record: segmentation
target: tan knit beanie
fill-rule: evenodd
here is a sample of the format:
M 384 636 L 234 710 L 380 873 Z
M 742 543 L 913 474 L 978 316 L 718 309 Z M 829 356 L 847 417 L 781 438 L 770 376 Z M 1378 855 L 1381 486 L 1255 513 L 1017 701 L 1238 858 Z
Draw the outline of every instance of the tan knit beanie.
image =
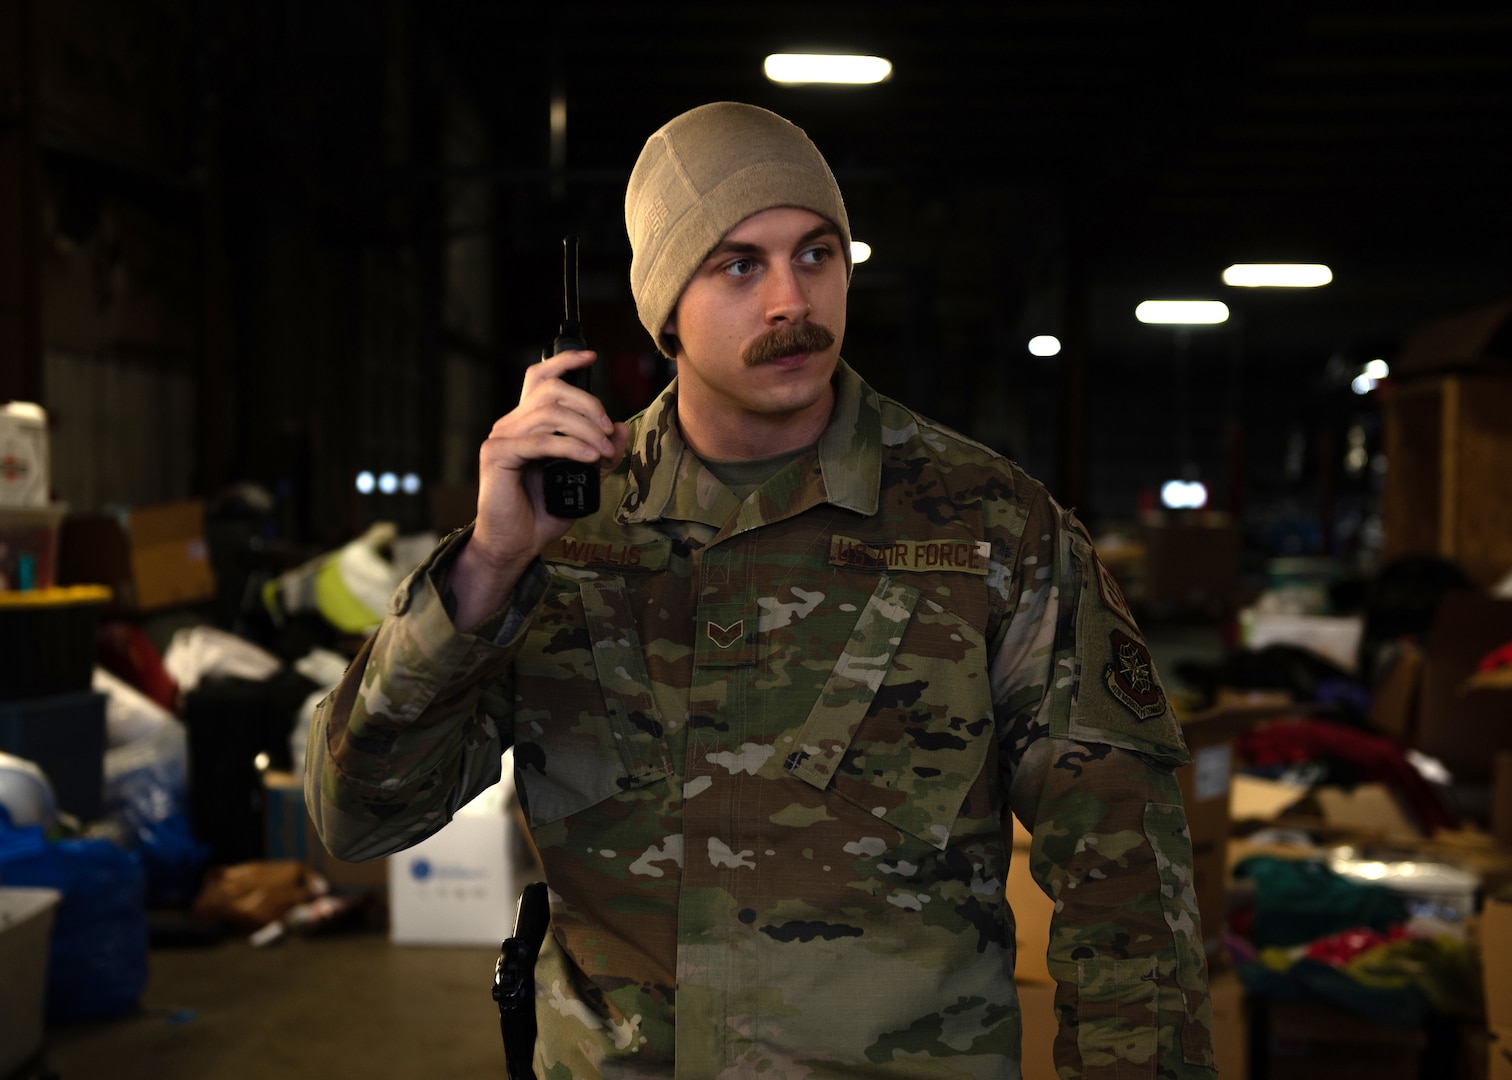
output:
M 689 279 L 706 256 L 731 229 L 753 213 L 784 205 L 810 210 L 831 221 L 839 230 L 848 273 L 850 269 L 850 230 L 841 194 L 830 170 L 817 148 L 801 129 L 771 111 L 744 104 L 721 102 L 700 106 L 673 119 L 648 139 L 632 172 L 626 193 L 625 216 L 632 249 L 631 286 L 641 322 L 665 352 L 661 333 Z

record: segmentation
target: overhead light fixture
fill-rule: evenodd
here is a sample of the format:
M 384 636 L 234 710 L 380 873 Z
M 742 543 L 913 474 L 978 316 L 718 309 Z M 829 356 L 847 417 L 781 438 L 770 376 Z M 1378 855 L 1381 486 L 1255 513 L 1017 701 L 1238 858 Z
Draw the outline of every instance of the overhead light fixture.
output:
M 1152 324 L 1201 325 L 1224 323 L 1229 317 L 1229 309 L 1223 302 L 1208 300 L 1147 300 L 1140 303 L 1135 310 L 1136 317 L 1141 323 Z
M 1030 339 L 1027 347 L 1031 355 L 1042 357 L 1056 356 L 1061 350 L 1061 343 L 1058 338 L 1052 335 L 1039 335 Z
M 872 256 L 872 247 L 864 241 L 852 240 L 850 245 L 851 261 L 853 266 L 867 261 Z
M 1244 287 L 1311 288 L 1326 285 L 1332 281 L 1332 272 L 1328 266 L 1316 263 L 1278 264 L 1241 263 L 1229 266 L 1222 274 L 1222 281 L 1229 286 Z
M 764 72 L 769 80 L 784 85 L 823 84 L 864 85 L 880 83 L 888 79 L 893 71 L 891 62 L 881 57 L 865 55 L 800 53 L 778 53 L 767 56 L 764 62 Z

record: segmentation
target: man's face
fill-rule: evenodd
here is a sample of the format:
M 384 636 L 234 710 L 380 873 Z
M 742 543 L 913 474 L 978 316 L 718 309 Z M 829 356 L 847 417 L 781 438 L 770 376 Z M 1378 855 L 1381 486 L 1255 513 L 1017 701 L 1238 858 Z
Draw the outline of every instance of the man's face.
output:
M 838 361 L 845 327 L 847 275 L 840 237 L 831 222 L 808 210 L 782 207 L 754 213 L 731 230 L 694 272 L 664 330 L 677 341 L 679 419 L 690 442 L 707 456 L 754 457 L 779 453 L 812 442 L 823 429 L 832 405 L 831 378 Z

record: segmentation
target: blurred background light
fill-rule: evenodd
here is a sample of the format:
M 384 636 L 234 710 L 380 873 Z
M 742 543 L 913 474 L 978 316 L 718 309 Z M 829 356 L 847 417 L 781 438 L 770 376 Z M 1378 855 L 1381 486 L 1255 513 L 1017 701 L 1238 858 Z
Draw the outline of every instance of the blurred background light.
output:
M 1161 487 L 1161 502 L 1167 509 L 1200 509 L 1206 505 L 1208 497 L 1207 487 L 1199 481 L 1169 480 Z
M 770 81 L 784 85 L 825 84 L 865 85 L 883 82 L 891 76 L 892 62 L 880 57 L 865 55 L 786 53 L 777 53 L 767 56 L 764 62 L 764 72 Z
M 1322 264 L 1233 264 L 1223 271 L 1222 281 L 1229 286 L 1244 287 L 1313 288 L 1328 284 L 1333 278 L 1329 267 Z
M 1137 306 L 1135 312 L 1136 317 L 1141 323 L 1157 324 L 1194 325 L 1216 324 L 1224 322 L 1229 318 L 1229 309 L 1223 302 L 1209 300 L 1145 300 Z

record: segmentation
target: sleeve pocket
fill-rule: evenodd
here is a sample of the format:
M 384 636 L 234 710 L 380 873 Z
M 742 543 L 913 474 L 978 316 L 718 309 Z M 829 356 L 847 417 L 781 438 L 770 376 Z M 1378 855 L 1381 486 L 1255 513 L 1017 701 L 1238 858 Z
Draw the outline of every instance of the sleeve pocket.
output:
M 1156 855 L 1161 884 L 1161 904 L 1165 919 L 1174 937 L 1176 961 L 1175 981 L 1181 996 L 1184 1014 L 1182 1028 L 1182 1055 L 1187 1063 L 1212 1066 L 1211 1029 L 1211 1002 L 1206 990 L 1205 956 L 1194 885 L 1192 846 L 1183 807 L 1153 802 L 1146 806 L 1145 817 L 1146 834 Z
M 1085 1079 L 1155 1077 L 1159 1022 L 1157 962 L 1152 958 L 1119 959 L 1097 958 L 1078 963 L 1077 988 L 1077 1040 Z

